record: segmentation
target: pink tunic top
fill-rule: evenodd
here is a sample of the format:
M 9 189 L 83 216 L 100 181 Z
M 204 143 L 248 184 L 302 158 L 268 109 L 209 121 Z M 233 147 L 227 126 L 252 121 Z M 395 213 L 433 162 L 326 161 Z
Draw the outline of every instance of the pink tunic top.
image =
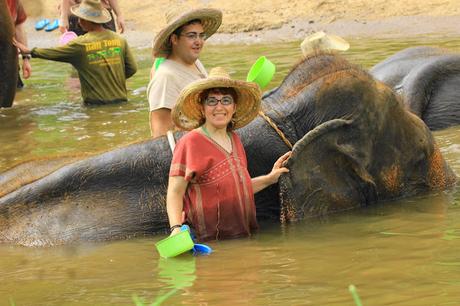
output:
M 169 176 L 182 176 L 189 182 L 184 199 L 184 210 L 186 214 L 186 218 L 194 230 L 199 241 L 234 238 L 248 236 L 258 228 L 257 224 L 253 190 L 250 176 L 247 170 L 247 162 L 245 152 L 240 139 L 235 133 L 231 133 L 232 147 L 232 153 L 228 152 L 208 137 L 194 130 L 185 135 L 176 145 L 174 152 Z

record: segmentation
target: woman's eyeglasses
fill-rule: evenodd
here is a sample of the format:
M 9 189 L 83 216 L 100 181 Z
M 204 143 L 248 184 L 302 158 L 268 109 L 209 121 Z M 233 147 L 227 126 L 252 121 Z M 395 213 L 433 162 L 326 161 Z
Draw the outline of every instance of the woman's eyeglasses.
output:
M 199 39 L 201 40 L 205 40 L 207 38 L 207 34 L 203 32 L 204 33 L 189 32 L 188 33 L 182 34 L 180 34 L 180 36 L 184 36 L 188 39 L 192 41 L 195 41 Z
M 223 105 L 230 105 L 234 103 L 234 100 L 232 96 L 228 95 L 229 96 L 224 96 L 220 99 L 218 99 L 214 97 L 209 97 L 205 99 L 204 103 L 208 106 L 216 106 L 219 102 Z

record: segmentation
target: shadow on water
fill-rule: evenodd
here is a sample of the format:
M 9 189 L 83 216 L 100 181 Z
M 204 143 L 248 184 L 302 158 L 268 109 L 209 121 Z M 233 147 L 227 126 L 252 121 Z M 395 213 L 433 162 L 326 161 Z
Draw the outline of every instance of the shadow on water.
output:
M 454 305 L 460 298 L 460 264 L 458 255 L 460 248 L 460 190 L 455 189 L 387 203 L 317 219 L 310 219 L 285 226 L 275 223 L 261 224 L 261 231 L 253 238 L 209 243 L 214 251 L 212 255 L 203 257 L 188 256 L 166 261 L 159 258 L 153 243 L 164 237 L 153 237 L 106 243 L 35 249 L 0 244 L 0 305 L 13 301 L 18 305 L 134 305 L 133 296 L 139 297 L 137 303 L 173 305 L 353 305 L 353 300 L 348 291 L 350 283 L 357 286 L 363 305 Z M 81 106 L 78 86 L 70 77 L 72 70 L 68 65 L 33 59 L 34 77 L 26 82 L 27 87 L 18 93 L 14 108 L 0 110 L 0 171 L 31 158 L 70 153 L 94 153 L 148 138 L 148 105 L 145 92 L 151 64 L 150 50 L 135 50 L 140 70 L 128 83 L 130 102 L 125 104 L 89 108 Z M 277 74 L 268 89 L 277 86 L 295 63 L 300 60 L 299 42 L 270 44 L 207 46 L 202 58 L 206 67 L 225 66 L 235 78 L 244 79 L 250 66 L 259 56 L 264 55 L 277 65 Z M 416 45 L 428 45 L 458 48 L 460 40 L 443 40 L 433 36 L 418 39 L 398 40 L 357 39 L 350 41 L 352 48 L 343 55 L 367 69 L 399 50 Z M 460 138 L 459 127 L 434 133 L 443 154 L 456 172 L 460 173 Z

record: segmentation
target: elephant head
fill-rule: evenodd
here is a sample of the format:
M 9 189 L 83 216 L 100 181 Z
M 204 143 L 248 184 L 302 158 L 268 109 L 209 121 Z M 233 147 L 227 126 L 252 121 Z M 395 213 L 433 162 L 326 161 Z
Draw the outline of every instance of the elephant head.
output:
M 404 109 L 402 102 L 389 87 L 374 79 L 366 72 L 335 55 L 329 54 L 315 54 L 301 62 L 291 73 L 280 86 L 267 97 L 273 112 L 282 110 L 290 120 L 284 121 L 297 123 L 292 126 L 298 138 L 294 146 L 292 156 L 287 165 L 291 171 L 280 179 L 281 221 L 294 220 L 305 217 L 322 215 L 366 205 L 379 201 L 397 198 L 437 189 L 445 188 L 455 183 L 456 177 L 442 157 L 433 137 L 424 123 L 417 117 Z

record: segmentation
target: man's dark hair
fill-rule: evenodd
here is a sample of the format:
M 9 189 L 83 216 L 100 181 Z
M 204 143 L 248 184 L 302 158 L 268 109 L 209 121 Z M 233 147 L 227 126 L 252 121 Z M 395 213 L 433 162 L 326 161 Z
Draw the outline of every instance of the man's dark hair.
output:
M 192 24 L 202 24 L 201 20 L 199 19 L 194 19 L 184 24 L 175 30 L 172 34 L 178 35 L 179 37 L 185 27 Z

